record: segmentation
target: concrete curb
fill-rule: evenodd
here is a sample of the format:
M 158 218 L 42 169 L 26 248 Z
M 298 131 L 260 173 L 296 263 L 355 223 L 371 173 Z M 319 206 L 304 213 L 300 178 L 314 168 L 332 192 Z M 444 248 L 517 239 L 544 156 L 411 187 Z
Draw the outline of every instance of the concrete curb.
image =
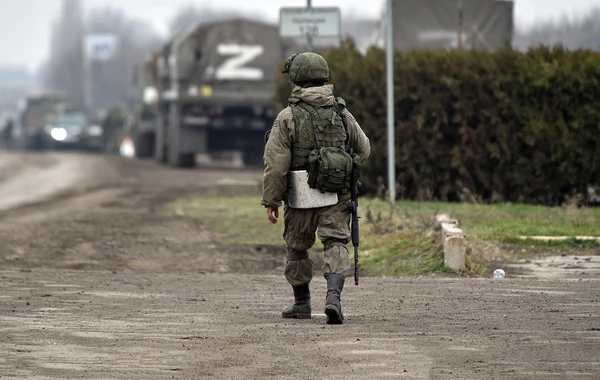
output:
M 435 216 L 436 227 L 442 230 L 442 239 L 444 250 L 444 265 L 454 270 L 460 270 L 465 268 L 466 248 L 466 234 L 458 226 L 459 222 L 455 219 L 451 219 L 447 214 L 440 214 Z

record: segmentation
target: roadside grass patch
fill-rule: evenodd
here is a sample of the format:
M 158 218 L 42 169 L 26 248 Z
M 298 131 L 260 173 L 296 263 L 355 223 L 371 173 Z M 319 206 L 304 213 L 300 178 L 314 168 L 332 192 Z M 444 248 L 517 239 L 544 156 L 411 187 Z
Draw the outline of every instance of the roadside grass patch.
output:
M 597 236 L 600 232 L 600 208 L 551 207 L 509 204 L 486 205 L 428 202 L 398 202 L 393 209 L 389 203 L 380 200 L 360 198 L 359 205 L 361 237 L 360 254 L 360 269 L 366 275 L 409 275 L 452 271 L 443 265 L 443 248 L 441 244 L 441 232 L 434 230 L 433 218 L 436 214 L 445 213 L 458 220 L 467 235 L 468 248 L 467 267 L 463 274 L 488 275 L 487 261 L 537 257 L 555 254 L 600 254 L 600 244 L 595 241 L 572 239 L 557 241 L 521 240 L 518 236 Z M 225 196 L 212 193 L 178 199 L 167 205 L 163 211 L 166 215 L 181 217 L 184 221 L 200 224 L 209 231 L 218 235 L 218 241 L 222 246 L 243 249 L 252 249 L 263 246 L 281 247 L 282 257 L 285 253 L 285 245 L 282 239 L 283 227 L 283 209 L 280 209 L 280 222 L 273 226 L 267 221 L 265 209 L 260 206 L 258 196 Z M 322 244 L 318 240 L 311 253 L 317 267 L 321 261 Z M 353 255 L 352 245 L 348 244 L 349 250 Z
M 189 220 L 198 222 L 206 229 L 220 235 L 219 244 L 229 247 L 244 248 L 259 246 L 267 246 L 280 245 L 284 247 L 282 238 L 283 230 L 283 209 L 280 210 L 279 222 L 274 225 L 267 221 L 265 208 L 261 206 L 259 197 L 245 196 L 222 196 L 215 194 L 201 195 L 181 198 L 167 205 L 165 212 L 172 215 L 176 215 Z

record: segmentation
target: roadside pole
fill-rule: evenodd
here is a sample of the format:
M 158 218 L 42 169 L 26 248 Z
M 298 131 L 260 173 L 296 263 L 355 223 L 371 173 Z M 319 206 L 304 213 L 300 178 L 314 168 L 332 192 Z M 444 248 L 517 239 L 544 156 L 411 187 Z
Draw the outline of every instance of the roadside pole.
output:
M 108 61 L 114 58 L 116 54 L 117 44 L 117 36 L 110 34 L 85 34 L 82 42 L 83 46 L 83 92 L 85 109 L 91 115 L 94 108 L 95 102 L 93 95 L 93 62 L 98 61 Z
M 311 33 L 307 33 L 308 51 L 311 52 L 314 50 L 313 43 L 313 37 Z M 307 9 L 310 11 L 312 7 L 312 0 L 307 0 Z
M 392 0 L 387 0 L 386 43 L 386 53 L 387 85 L 387 124 L 388 131 L 387 135 L 388 139 L 388 188 L 391 205 L 395 204 L 396 193 L 395 184 L 395 133 L 394 126 L 395 122 L 394 107 L 394 82 L 393 59 L 393 25 Z
M 93 101 L 92 98 L 92 75 L 91 71 L 92 69 L 91 58 L 88 53 L 88 48 L 87 44 L 84 39 L 83 56 L 83 84 L 84 106 L 85 110 L 90 116 L 91 114 Z

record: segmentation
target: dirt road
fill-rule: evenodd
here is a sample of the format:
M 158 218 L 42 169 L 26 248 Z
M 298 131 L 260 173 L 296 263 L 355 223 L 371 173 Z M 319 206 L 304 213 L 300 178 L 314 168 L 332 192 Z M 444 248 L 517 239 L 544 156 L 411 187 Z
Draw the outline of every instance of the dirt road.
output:
M 175 171 L 150 162 L 76 154 L 0 155 L 0 378 L 45 379 L 191 379 L 212 378 L 235 379 L 295 378 L 362 379 L 397 378 L 444 379 L 600 379 L 600 279 L 596 271 L 586 271 L 584 259 L 581 268 L 556 278 L 548 275 L 494 280 L 439 276 L 396 278 L 364 278 L 359 288 L 347 283 L 343 299 L 348 322 L 342 326 L 325 326 L 322 312 L 325 284 L 320 277 L 313 281 L 313 320 L 289 321 L 280 319 L 279 311 L 291 297 L 281 271 L 283 257 L 269 252 L 240 252 L 219 250 L 218 239 L 200 225 L 189 225 L 160 214 L 160 205 L 176 197 L 212 189 L 224 177 L 246 181 L 260 178 L 259 171 L 200 169 Z

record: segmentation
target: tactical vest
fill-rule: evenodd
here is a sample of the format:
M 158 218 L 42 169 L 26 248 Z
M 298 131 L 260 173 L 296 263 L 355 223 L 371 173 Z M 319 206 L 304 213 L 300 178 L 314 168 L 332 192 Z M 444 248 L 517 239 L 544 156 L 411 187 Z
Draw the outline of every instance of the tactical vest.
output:
M 305 102 L 298 98 L 289 98 L 289 104 L 292 111 L 295 128 L 295 137 L 292 146 L 292 153 L 291 170 L 307 170 L 309 157 L 312 151 L 318 148 L 333 147 L 346 147 L 347 134 L 341 115 L 341 111 L 345 106 L 345 101 L 341 98 L 335 98 L 340 111 L 339 115 L 333 107 L 315 107 Z
M 325 192 L 345 193 L 351 190 L 355 175 L 354 169 L 357 157 L 348 153 L 347 140 L 347 132 L 343 123 L 342 114 L 345 103 L 340 97 L 333 106 L 315 107 L 297 98 L 290 98 L 289 101 L 295 126 L 295 134 L 292 146 L 292 160 L 290 169 L 294 171 L 301 170 L 307 170 L 309 187 Z

